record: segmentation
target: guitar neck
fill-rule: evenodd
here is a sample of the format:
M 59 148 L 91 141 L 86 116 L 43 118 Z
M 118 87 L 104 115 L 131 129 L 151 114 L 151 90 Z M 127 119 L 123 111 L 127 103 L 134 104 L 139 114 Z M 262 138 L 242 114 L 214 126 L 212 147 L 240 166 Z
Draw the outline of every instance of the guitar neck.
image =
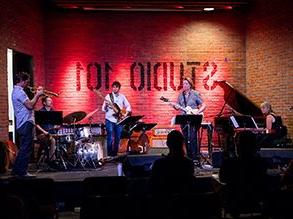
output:
M 177 107 L 179 109 L 184 110 L 182 111 L 187 112 L 186 108 L 185 108 L 181 106 L 177 103 L 173 102 L 169 102 L 171 105 Z

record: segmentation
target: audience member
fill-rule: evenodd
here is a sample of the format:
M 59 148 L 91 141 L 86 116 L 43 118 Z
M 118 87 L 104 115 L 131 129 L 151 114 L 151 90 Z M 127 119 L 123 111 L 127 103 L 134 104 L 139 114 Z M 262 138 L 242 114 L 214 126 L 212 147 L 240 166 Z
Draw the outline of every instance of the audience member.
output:
M 190 159 L 185 156 L 184 141 L 184 137 L 181 132 L 174 130 L 168 134 L 167 139 L 167 145 L 169 149 L 169 154 L 162 158 L 155 161 L 153 165 L 152 170 L 150 181 L 150 189 L 153 194 L 178 194 L 187 193 L 191 191 L 195 177 L 194 179 L 194 165 L 191 159 Z
M 264 161 L 257 155 L 256 150 L 256 136 L 252 132 L 248 131 L 238 133 L 236 137 L 236 146 L 237 156 L 234 158 L 228 158 L 225 160 L 223 162 L 219 173 L 220 181 L 225 184 L 223 194 L 223 200 L 226 205 L 227 210 L 234 216 L 239 214 L 242 209 L 253 207 L 258 207 L 259 201 L 263 198 L 266 191 L 266 171 L 267 169 Z

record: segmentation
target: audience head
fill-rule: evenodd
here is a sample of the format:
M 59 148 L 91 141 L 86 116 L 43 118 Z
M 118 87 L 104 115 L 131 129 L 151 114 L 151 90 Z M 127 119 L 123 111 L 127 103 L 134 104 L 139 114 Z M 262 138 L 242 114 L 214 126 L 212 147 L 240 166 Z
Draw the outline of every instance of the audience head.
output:
M 174 154 L 183 155 L 185 154 L 184 147 L 184 138 L 183 134 L 179 131 L 178 130 L 174 130 L 170 132 L 167 137 L 167 145 L 170 151 L 170 154 Z

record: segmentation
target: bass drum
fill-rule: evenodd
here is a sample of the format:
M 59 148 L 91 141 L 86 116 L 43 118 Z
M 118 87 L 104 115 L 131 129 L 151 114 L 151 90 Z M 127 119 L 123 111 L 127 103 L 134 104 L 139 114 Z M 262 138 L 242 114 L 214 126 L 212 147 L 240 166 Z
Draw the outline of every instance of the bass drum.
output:
M 138 136 L 132 136 L 128 142 L 128 149 L 130 153 L 137 154 L 144 154 L 148 153 L 148 151 L 150 147 L 150 142 L 148 136 L 144 133 L 143 133 Z
M 76 154 L 77 152 L 77 157 L 81 162 L 85 163 L 92 162 L 97 163 L 103 159 L 103 149 L 99 142 L 94 142 L 92 143 L 88 142 L 86 143 L 82 143 L 78 145 L 77 144 Z

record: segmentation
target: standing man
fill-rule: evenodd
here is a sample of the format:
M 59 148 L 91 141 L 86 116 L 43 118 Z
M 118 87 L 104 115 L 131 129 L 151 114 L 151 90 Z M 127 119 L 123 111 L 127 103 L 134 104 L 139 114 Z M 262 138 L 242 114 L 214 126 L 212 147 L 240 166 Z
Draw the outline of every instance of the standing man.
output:
M 105 99 L 102 106 L 102 111 L 106 113 L 105 116 L 106 121 L 105 122 L 106 126 L 107 138 L 107 155 L 110 156 L 117 156 L 121 135 L 123 127 L 122 125 L 118 125 L 117 123 L 123 118 L 127 116 L 131 113 L 131 107 L 127 99 L 124 95 L 119 92 L 121 87 L 121 86 L 120 82 L 116 81 L 115 80 L 112 84 L 112 91 L 111 93 L 106 95 Z
M 187 77 L 183 79 L 183 91 L 179 94 L 177 102 L 178 105 L 185 108 L 189 106 L 190 107 L 194 110 L 196 110 L 196 114 L 201 114 L 206 108 L 206 104 L 205 104 L 200 96 L 199 92 L 193 89 L 194 87 L 192 80 Z M 185 140 L 186 149 L 188 157 L 198 164 L 199 164 L 200 159 L 198 147 L 197 136 L 197 132 L 196 127 L 191 124 L 190 131 L 190 135 L 188 140 L 188 130 L 186 125 L 181 125 L 181 129 L 183 133 Z M 186 114 L 186 112 L 181 110 L 181 114 Z M 178 110 L 179 109 L 175 104 L 174 108 Z
M 56 142 L 55 138 L 51 135 L 57 134 L 57 128 L 59 127 L 49 123 L 44 123 L 46 124 L 36 124 L 36 126 L 40 133 L 36 137 L 40 140 L 42 149 L 44 149 L 46 153 L 48 160 L 48 161 L 56 159 L 55 158 L 55 156 L 53 156 L 56 149 Z M 39 111 L 45 111 L 47 112 L 54 111 L 53 106 L 53 101 L 51 97 L 47 96 L 46 96 L 42 98 L 42 102 L 43 106 Z
M 35 95 L 31 101 L 23 90 L 29 85 L 30 78 L 27 73 L 21 73 L 17 75 L 15 80 L 16 84 L 13 89 L 12 94 L 12 99 L 14 111 L 16 119 L 16 125 L 17 131 L 20 137 L 20 147 L 12 170 L 12 174 L 18 176 L 27 176 L 29 177 L 33 175 L 27 172 L 29 160 L 32 151 L 34 124 L 34 108 L 39 98 L 44 92 L 42 87 L 38 87 L 36 91 Z

